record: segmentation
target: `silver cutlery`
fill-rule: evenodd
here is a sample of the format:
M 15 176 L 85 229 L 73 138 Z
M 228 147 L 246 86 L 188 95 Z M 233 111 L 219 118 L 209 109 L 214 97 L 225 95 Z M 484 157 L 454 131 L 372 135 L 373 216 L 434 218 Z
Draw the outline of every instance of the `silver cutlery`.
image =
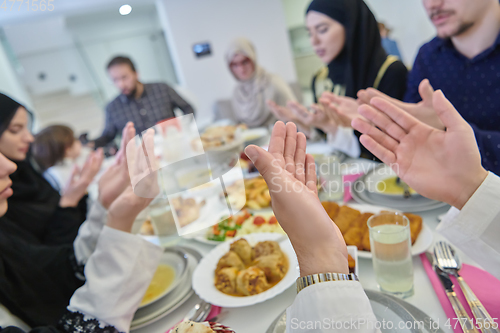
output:
M 208 316 L 212 307 L 213 306 L 209 303 L 202 300 L 194 306 L 187 314 L 184 318 L 183 321 L 188 321 L 186 320 L 197 322 L 203 322 Z
M 497 326 L 488 312 L 465 281 L 460 275 L 459 271 L 461 268 L 461 262 L 458 256 L 451 246 L 447 242 L 439 241 L 434 248 L 437 264 L 443 271 L 455 277 L 458 281 L 463 293 L 465 296 L 475 318 L 477 324 L 481 326 L 480 328 L 483 333 L 500 333 L 500 331 L 496 328 Z
M 453 289 L 454 286 L 448 274 L 441 269 L 439 267 L 436 263 L 435 256 L 427 252 L 427 256 L 439 278 L 445 290 L 447 296 L 456 315 L 456 320 L 458 320 L 464 333 L 479 333 L 473 324 L 472 320 L 468 315 L 463 306 L 457 297 Z

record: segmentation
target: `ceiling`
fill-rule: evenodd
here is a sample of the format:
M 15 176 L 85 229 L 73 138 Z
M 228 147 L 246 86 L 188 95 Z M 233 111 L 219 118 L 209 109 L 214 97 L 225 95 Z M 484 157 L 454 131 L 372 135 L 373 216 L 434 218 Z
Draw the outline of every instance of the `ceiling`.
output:
M 124 4 L 128 4 L 132 6 L 141 6 L 155 3 L 155 0 L 53 0 L 54 10 L 50 12 L 48 10 L 44 11 L 38 10 L 39 11 L 28 10 L 26 2 L 23 3 L 20 8 L 16 1 L 11 11 L 9 5 L 7 6 L 7 10 L 0 10 L 0 26 L 19 23 L 32 22 L 35 20 L 43 19 L 55 16 L 69 16 L 78 15 L 95 12 L 99 12 L 103 10 L 111 10 L 116 9 L 117 13 L 119 7 Z

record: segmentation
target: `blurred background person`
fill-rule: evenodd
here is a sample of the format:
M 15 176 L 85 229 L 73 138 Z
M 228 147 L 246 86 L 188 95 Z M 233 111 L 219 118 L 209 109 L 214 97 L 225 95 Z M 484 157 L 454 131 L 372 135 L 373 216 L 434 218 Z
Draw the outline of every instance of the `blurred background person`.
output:
M 103 147 L 115 139 L 116 135 L 122 131 L 128 121 L 132 121 L 136 127 L 138 133 L 141 133 L 161 121 L 175 117 L 174 109 L 178 108 L 186 114 L 193 114 L 194 110 L 175 90 L 165 83 L 154 83 L 144 84 L 139 81 L 139 77 L 134 64 L 130 58 L 122 56 L 117 56 L 110 61 L 107 66 L 107 70 L 110 78 L 114 84 L 121 92 L 117 97 L 106 106 L 105 127 L 100 137 L 89 143 L 90 147 Z
M 500 4 L 498 0 L 447 0 L 439 1 L 423 0 L 423 4 L 430 19 L 437 31 L 437 36 L 420 48 L 409 76 L 407 89 L 404 102 L 419 103 L 429 111 L 421 110 L 413 115 L 439 129 L 444 129 L 444 125 L 430 108 L 433 90 L 440 88 L 461 115 L 472 126 L 481 153 L 482 165 L 488 170 L 500 173 L 500 133 L 499 129 L 500 119 Z M 429 79 L 424 85 L 420 85 L 424 79 Z
M 282 78 L 277 75 L 269 73 L 264 69 L 258 65 L 256 53 L 254 46 L 250 41 L 244 38 L 238 38 L 231 43 L 226 53 L 226 60 L 232 74 L 238 82 L 233 92 L 231 101 L 234 113 L 234 117 L 237 121 L 245 124 L 249 127 L 256 127 L 272 125 L 277 120 L 270 110 L 266 102 L 270 100 L 281 106 L 286 106 L 288 101 L 296 101 L 296 98 L 290 87 Z
M 381 37 L 382 46 L 388 55 L 392 55 L 397 56 L 401 61 L 402 59 L 398 45 L 396 41 L 389 37 L 391 31 L 384 23 L 380 22 L 379 21 L 378 25 Z
M 23 106 L 4 94 L 0 94 L 0 152 L 17 165 L 17 170 L 10 176 L 14 193 L 9 199 L 9 210 L 5 216 L 12 220 L 19 221 L 15 226 L 16 232 L 20 232 L 29 240 L 36 243 L 64 243 L 73 241 L 80 225 L 85 220 L 87 212 L 85 195 L 88 186 L 100 168 L 103 158 L 101 149 L 91 154 L 82 169 L 73 171 L 62 195 L 51 186 L 43 176 L 42 172 L 31 156 L 30 147 L 34 139 L 31 130 L 32 114 Z M 0 219 L 2 223 L 8 223 L 3 221 L 4 217 Z
M 82 160 L 88 153 L 82 153 L 82 145 L 80 141 L 75 138 L 74 132 L 70 127 L 63 125 L 53 125 L 47 127 L 36 134 L 35 139 L 32 145 L 32 153 L 35 160 L 42 171 L 45 178 L 60 194 L 69 180 L 73 168 L 78 166 Z
M 312 112 L 298 103 L 288 103 L 288 109 L 271 104 L 276 115 L 281 119 L 295 122 L 301 130 L 307 133 L 313 128 L 318 128 L 328 134 L 328 140 L 333 148 L 356 157 L 361 155 L 368 158 L 373 158 L 372 154 L 359 144 L 359 140 L 347 121 L 346 125 L 338 119 L 331 116 L 332 112 L 326 109 L 331 101 L 337 104 L 344 103 L 352 109 L 356 110 L 358 106 L 355 99 L 358 91 L 369 87 L 374 87 L 397 99 L 402 99 L 405 91 L 407 72 L 405 65 L 394 56 L 388 56 L 382 46 L 377 21 L 363 0 L 313 0 L 307 9 L 306 14 L 306 24 L 314 51 L 325 65 L 314 77 L 312 81 L 312 88 L 315 102 L 319 103 L 323 92 L 332 93 L 334 100 L 312 106 Z M 346 96 L 347 100 L 341 98 Z

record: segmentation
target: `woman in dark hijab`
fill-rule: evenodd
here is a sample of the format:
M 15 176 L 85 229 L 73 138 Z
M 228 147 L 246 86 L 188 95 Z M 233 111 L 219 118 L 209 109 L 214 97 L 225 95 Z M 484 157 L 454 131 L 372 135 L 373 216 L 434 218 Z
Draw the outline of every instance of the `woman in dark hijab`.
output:
M 4 216 L 9 208 L 8 198 L 14 194 L 9 176 L 16 170 L 16 165 L 0 153 L 0 239 L 0 332 L 19 333 L 33 326 L 32 333 L 80 332 L 99 333 L 128 331 L 133 314 L 139 305 L 158 265 L 162 252 L 160 248 L 145 240 L 130 233 L 135 218 L 152 200 L 135 196 L 131 188 L 124 152 L 121 148 L 115 163 L 103 174 L 99 183 L 99 200 L 93 204 L 86 222 L 82 225 L 75 241 L 71 244 L 49 246 L 30 242 L 14 232 L 18 222 Z M 129 142 L 135 135 L 135 129 L 129 124 L 124 131 L 122 142 Z M 105 324 L 116 326 L 104 328 Z M 128 286 L 119 289 L 115 286 Z M 21 326 L 24 330 L 12 326 Z M 52 325 L 54 327 L 38 327 Z
M 317 102 L 323 91 L 333 91 L 338 86 L 338 95 L 351 97 L 355 98 L 358 91 L 369 87 L 374 87 L 383 91 L 392 97 L 402 99 L 406 83 L 407 70 L 403 63 L 393 56 L 388 56 L 382 46 L 377 21 L 363 0 L 314 0 L 309 6 L 306 13 L 306 21 L 311 38 L 311 42 L 316 53 L 327 66 L 314 77 L 312 87 Z M 323 86 L 319 81 L 328 81 L 332 83 Z M 345 36 L 343 42 L 341 35 Z
M 275 113 L 281 119 L 286 118 L 298 123 L 301 129 L 315 127 L 334 136 L 339 136 L 339 127 L 348 128 L 353 139 L 357 140 L 353 135 L 349 124 L 335 116 L 334 112 L 329 112 L 330 103 L 339 104 L 343 103 L 357 109 L 356 95 L 359 90 L 369 87 L 373 87 L 395 98 L 401 99 L 404 95 L 406 85 L 407 69 L 403 63 L 393 56 L 388 56 L 383 49 L 376 19 L 363 0 L 313 0 L 306 12 L 306 24 L 314 51 L 326 66 L 315 75 L 312 82 L 312 89 L 315 102 L 321 104 L 311 106 L 314 112 L 310 112 L 303 106 L 295 102 L 288 103 L 288 108 L 274 108 Z M 342 147 L 342 145 L 353 146 L 348 144 L 345 136 L 330 139 L 338 145 L 334 148 L 353 151 L 352 147 Z M 356 147 L 359 153 L 359 142 L 356 142 Z
M 0 152 L 16 164 L 18 168 L 11 177 L 14 194 L 9 200 L 10 208 L 6 216 L 12 220 L 18 221 L 17 229 L 29 240 L 41 244 L 70 244 L 74 239 L 81 223 L 85 220 L 87 208 L 85 192 L 89 181 L 81 175 L 68 187 L 66 193 L 62 196 L 47 182 L 38 169 L 36 164 L 30 157 L 29 151 L 33 138 L 31 131 L 32 114 L 22 105 L 9 97 L 0 93 Z M 93 165 L 87 164 L 85 172 L 100 168 L 99 156 L 94 156 L 89 160 Z

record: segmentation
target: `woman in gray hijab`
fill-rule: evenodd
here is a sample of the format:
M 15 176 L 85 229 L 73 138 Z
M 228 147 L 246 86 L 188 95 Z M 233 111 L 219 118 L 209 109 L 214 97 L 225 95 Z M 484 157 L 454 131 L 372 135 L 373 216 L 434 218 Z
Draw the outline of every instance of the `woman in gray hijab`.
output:
M 295 101 L 296 98 L 288 84 L 280 77 L 274 74 L 269 73 L 259 66 L 256 59 L 256 53 L 254 47 L 250 41 L 244 38 L 238 38 L 231 43 L 226 54 L 226 60 L 231 72 L 238 82 L 234 90 L 232 98 L 232 105 L 235 119 L 239 122 L 244 123 L 250 128 L 271 125 L 277 120 L 270 110 L 266 103 L 268 101 L 274 101 L 277 105 L 286 106 L 287 101 Z

